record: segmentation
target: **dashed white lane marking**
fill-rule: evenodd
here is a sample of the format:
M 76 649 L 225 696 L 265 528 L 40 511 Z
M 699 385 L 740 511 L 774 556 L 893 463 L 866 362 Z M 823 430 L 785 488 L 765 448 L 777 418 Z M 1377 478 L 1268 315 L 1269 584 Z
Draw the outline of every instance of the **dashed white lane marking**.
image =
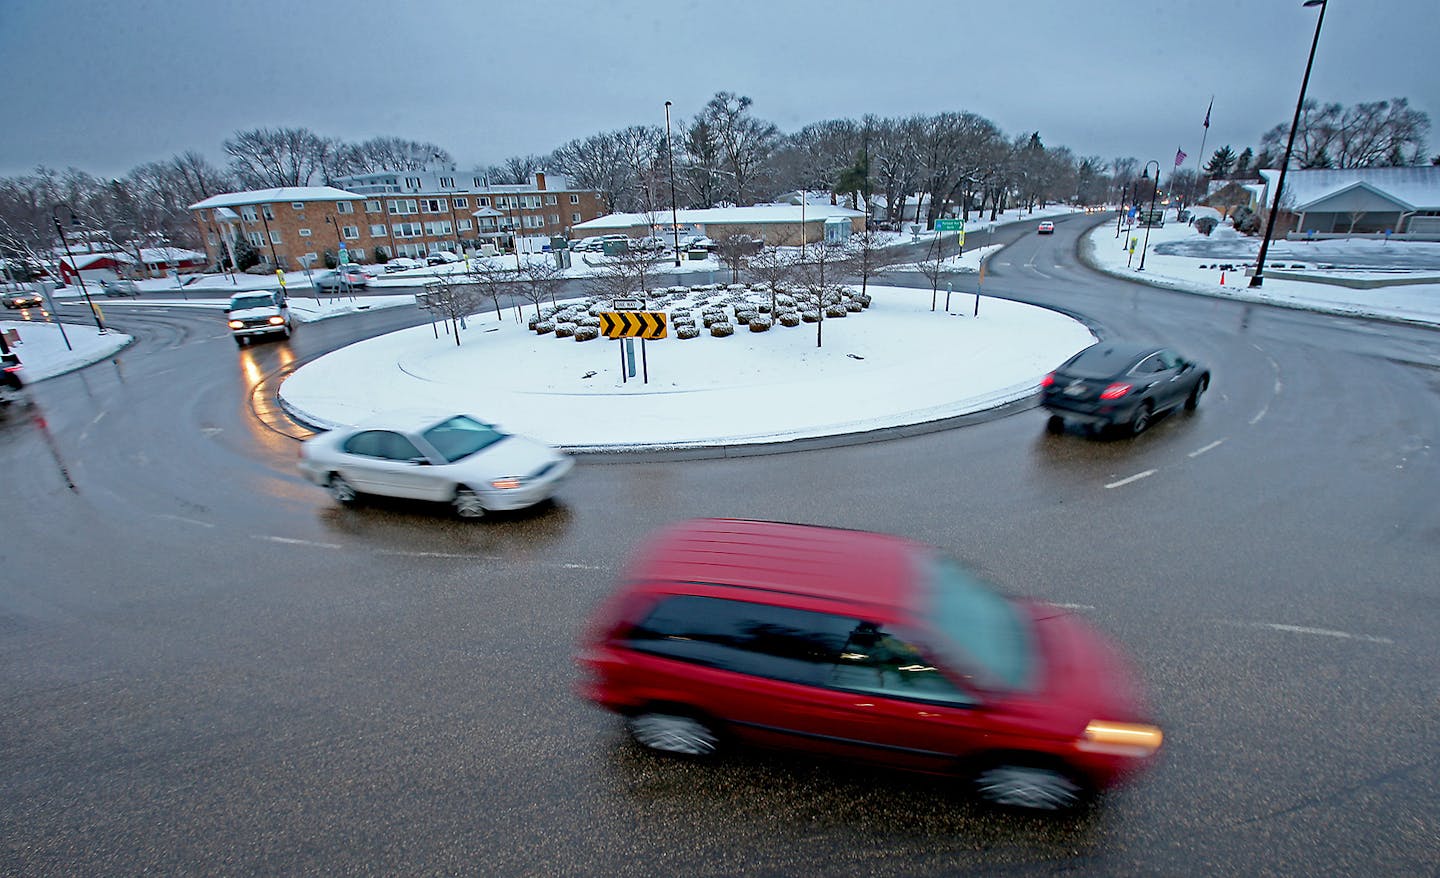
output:
M 1126 485 L 1150 476 L 1156 473 L 1157 469 L 1151 469 L 1105 485 L 1105 489 L 1112 489 Z
M 1281 632 L 1322 636 L 1382 644 L 1394 644 L 1393 640 L 1389 638 L 1371 635 L 1359 634 L 1335 630 L 1276 623 L 1257 623 L 1235 622 L 1234 624 L 1250 627 L 1257 627 Z
M 1264 418 L 1268 411 L 1268 404 L 1262 408 L 1258 413 L 1250 419 L 1249 424 L 1253 426 L 1259 423 Z
M 1096 610 L 1095 606 L 1075 603 L 1060 603 L 1052 602 L 1051 605 L 1062 609 L 1083 610 Z
M 1195 458 L 1223 444 L 1225 440 L 1221 439 L 1208 444 L 1194 451 L 1188 453 L 1187 457 Z
M 590 565 L 575 563 L 561 563 L 560 567 L 564 569 L 589 570 L 593 570 L 598 571 L 610 569 L 602 566 Z
M 299 545 L 330 549 L 339 549 L 343 547 L 338 544 L 321 542 L 292 538 L 269 535 L 255 535 L 254 538 L 262 540 L 291 545 Z
M 492 561 L 500 559 L 492 556 L 458 553 L 423 551 L 410 551 L 383 550 L 373 553 L 379 555 L 397 557 L 430 558 Z
M 99 412 L 91 422 L 91 426 L 97 425 L 106 415 L 106 412 L 102 410 L 103 411 Z
M 159 514 L 155 517 L 213 529 L 217 525 L 207 522 L 169 514 Z

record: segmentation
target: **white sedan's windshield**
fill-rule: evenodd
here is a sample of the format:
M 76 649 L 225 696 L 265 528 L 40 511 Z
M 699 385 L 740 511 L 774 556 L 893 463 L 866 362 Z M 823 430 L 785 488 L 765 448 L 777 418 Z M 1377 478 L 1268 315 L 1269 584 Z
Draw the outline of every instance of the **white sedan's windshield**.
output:
M 453 462 L 473 454 L 499 441 L 508 435 L 490 425 L 479 422 L 467 416 L 455 416 L 427 430 L 421 436 L 440 453 L 446 462 Z

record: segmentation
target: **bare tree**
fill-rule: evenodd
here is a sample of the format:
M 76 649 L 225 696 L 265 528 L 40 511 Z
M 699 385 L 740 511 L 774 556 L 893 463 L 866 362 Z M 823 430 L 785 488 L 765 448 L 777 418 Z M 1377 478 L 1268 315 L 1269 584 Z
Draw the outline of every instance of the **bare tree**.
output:
M 937 233 L 932 239 L 924 257 L 918 264 L 918 269 L 920 273 L 929 283 L 932 289 L 932 312 L 937 310 L 938 284 L 951 275 L 951 269 L 947 262 L 944 254 L 941 235 Z
M 843 271 L 847 254 L 844 246 L 823 239 L 807 247 L 805 259 L 794 263 L 794 279 L 790 288 L 802 312 L 802 319 L 815 322 L 817 331 L 816 338 L 817 348 L 823 346 L 823 325 L 829 309 L 842 303 L 839 281 Z
M 345 173 L 372 173 L 386 170 L 403 171 L 422 171 L 434 165 L 453 165 L 454 159 L 448 151 L 433 143 L 416 141 L 394 136 L 381 136 L 351 145 L 351 166 Z
M 698 115 L 697 121 L 703 120 L 711 133 L 728 178 L 727 192 L 736 205 L 745 205 L 752 201 L 757 180 L 779 137 L 778 128 L 772 123 L 758 119 L 750 113 L 752 99 L 727 91 L 720 91 L 715 94 Z
M 488 300 L 493 304 L 498 320 L 502 317 L 500 301 L 502 296 L 515 295 L 521 281 L 521 273 L 515 269 L 500 266 L 484 258 L 470 259 L 466 277 L 467 282 L 476 290 L 477 300 Z
M 742 234 L 729 234 L 716 243 L 715 252 L 720 261 L 731 271 L 731 283 L 738 283 L 739 272 L 746 267 L 749 261 L 760 249 L 759 244 L 748 235 Z
M 590 288 L 599 297 L 610 299 L 638 295 L 645 299 L 657 276 L 664 257 L 652 251 L 636 250 L 628 250 L 606 258 L 599 271 L 590 281 Z
M 310 186 L 319 176 L 323 181 L 327 169 L 332 167 L 338 150 L 337 142 L 320 136 L 306 128 L 261 128 L 248 131 L 239 131 L 223 142 L 223 149 L 230 158 L 231 171 L 240 183 L 247 188 L 291 187 Z
M 1395 98 L 1389 101 L 1362 102 L 1349 107 L 1336 103 L 1322 105 L 1308 100 L 1302 108 L 1292 160 L 1299 167 L 1328 167 L 1349 168 L 1383 166 L 1410 162 L 1424 151 L 1431 120 L 1425 112 L 1411 109 L 1406 98 Z M 1281 123 L 1262 135 L 1260 144 L 1263 150 L 1276 154 L 1289 135 L 1289 125 Z
M 884 252 L 877 232 L 867 223 L 866 228 L 852 236 L 846 269 L 852 275 L 861 279 L 861 293 L 868 293 L 868 281 L 879 274 L 883 264 Z
M 563 271 L 552 262 L 546 261 L 532 261 L 516 274 L 513 293 L 535 306 L 536 316 L 540 316 L 540 303 L 548 298 L 553 306 L 555 302 L 555 289 L 563 278 Z
M 771 314 L 777 313 L 777 299 L 780 291 L 791 285 L 797 274 L 798 250 L 775 247 L 764 247 L 750 259 L 749 268 L 752 277 L 769 288 L 771 295 Z
M 417 305 L 450 323 L 457 347 L 461 343 L 460 330 L 463 319 L 477 310 L 479 301 L 478 289 L 461 274 L 442 274 L 426 282 L 424 293 L 417 297 Z

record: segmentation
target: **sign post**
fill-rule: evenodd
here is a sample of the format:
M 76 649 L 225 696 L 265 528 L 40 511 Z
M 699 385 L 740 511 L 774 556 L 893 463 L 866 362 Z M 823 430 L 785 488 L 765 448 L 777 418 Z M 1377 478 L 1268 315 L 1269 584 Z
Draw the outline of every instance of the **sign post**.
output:
M 667 315 L 663 312 L 652 312 L 640 310 L 644 304 L 642 300 L 634 298 L 614 299 L 611 306 L 618 310 L 600 313 L 601 331 L 607 338 L 623 340 L 621 357 L 622 367 L 622 382 L 636 375 L 633 339 L 640 338 L 643 364 L 643 381 L 648 384 L 648 353 L 645 347 L 645 340 L 663 339 L 667 337 Z
M 943 255 L 943 232 L 959 232 L 957 237 L 958 247 L 956 259 L 963 253 L 964 237 L 964 221 L 960 219 L 937 219 L 935 222 L 935 230 L 941 234 L 941 252 Z

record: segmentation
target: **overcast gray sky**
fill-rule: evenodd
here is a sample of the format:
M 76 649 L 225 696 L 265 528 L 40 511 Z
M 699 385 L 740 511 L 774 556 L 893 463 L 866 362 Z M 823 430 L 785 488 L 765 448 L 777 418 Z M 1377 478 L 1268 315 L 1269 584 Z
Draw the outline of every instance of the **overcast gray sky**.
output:
M 450 150 L 462 166 L 495 163 L 517 153 L 545 153 L 571 138 L 634 124 L 663 124 L 667 98 L 676 120 L 691 116 L 718 89 L 749 95 L 756 114 L 788 132 L 821 119 L 965 110 L 988 117 L 1010 136 L 1038 129 L 1046 145 L 1065 145 L 1080 155 L 1157 159 L 1167 171 L 1179 146 L 1196 159 L 1207 102 L 1216 100 L 1205 152 L 1229 143 L 1238 151 L 1292 115 L 1318 10 L 1302 8 L 1300 0 L 1016 0 L 925 2 L 726 0 L 500 2 L 333 0 L 0 0 L 0 80 L 6 91 L 0 141 L 0 175 L 25 173 L 42 163 L 116 177 L 138 164 L 194 148 L 223 163 L 222 141 L 236 129 L 297 125 L 353 141 L 382 134 L 432 141 Z M 1436 0 L 1330 0 L 1308 94 L 1319 101 L 1355 102 L 1403 97 L 1440 124 L 1440 10 Z M 1432 129 L 1428 150 L 1440 153 L 1440 136 Z

